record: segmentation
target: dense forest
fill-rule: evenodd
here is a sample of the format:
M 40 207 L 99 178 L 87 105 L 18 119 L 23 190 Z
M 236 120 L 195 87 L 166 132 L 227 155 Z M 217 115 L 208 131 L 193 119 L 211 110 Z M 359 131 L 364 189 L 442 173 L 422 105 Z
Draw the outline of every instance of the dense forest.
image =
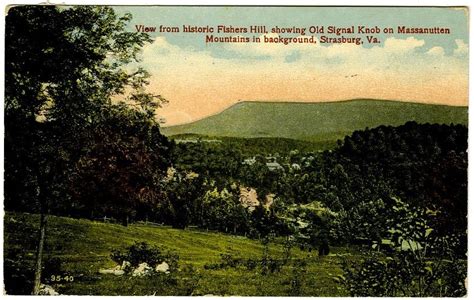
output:
M 169 139 L 162 134 L 154 113 L 165 100 L 162 96 L 147 93 L 148 73 L 142 68 L 127 73 L 125 66 L 135 60 L 141 46 L 152 41 L 147 34 L 127 32 L 123 29 L 132 16 L 119 17 L 108 7 L 78 7 L 66 9 L 37 6 L 11 8 L 7 18 L 6 45 L 5 144 L 5 210 L 41 214 L 42 218 L 38 248 L 37 274 L 41 269 L 42 240 L 46 231 L 46 216 L 53 215 L 100 220 L 108 218 L 126 226 L 133 222 L 145 221 L 168 225 L 182 229 L 190 226 L 258 239 L 292 237 L 298 247 L 322 249 L 325 255 L 332 245 L 360 246 L 393 256 L 393 265 L 378 265 L 382 260 L 367 260 L 356 265 L 347 265 L 344 281 L 353 295 L 399 295 L 396 287 L 376 290 L 362 284 L 358 274 L 406 270 L 406 259 L 430 268 L 432 259 L 449 259 L 434 277 L 445 278 L 454 265 L 460 268 L 449 276 L 456 278 L 443 295 L 463 295 L 466 290 L 458 285 L 464 280 L 467 243 L 467 127 L 462 125 L 418 124 L 412 121 L 398 127 L 382 126 L 353 132 L 333 148 L 322 151 L 312 150 L 312 143 L 289 140 L 267 139 L 250 142 L 245 139 L 229 139 L 219 142 L 200 140 L 189 142 Z M 403 251 L 410 246 L 413 257 Z

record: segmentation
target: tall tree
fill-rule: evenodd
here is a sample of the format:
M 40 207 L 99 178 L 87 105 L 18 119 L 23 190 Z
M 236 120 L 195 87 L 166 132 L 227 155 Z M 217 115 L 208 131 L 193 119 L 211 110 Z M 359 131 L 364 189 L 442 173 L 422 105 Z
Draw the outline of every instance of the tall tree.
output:
M 68 177 L 77 170 L 79 162 L 84 161 L 84 154 L 97 149 L 98 145 L 90 141 L 92 127 L 110 120 L 111 110 L 117 109 L 117 101 L 123 111 L 134 112 L 135 118 L 142 119 L 141 125 L 154 132 L 151 144 L 158 145 L 159 129 L 153 118 L 155 109 L 165 100 L 160 96 L 146 92 L 148 73 L 140 67 L 133 71 L 124 67 L 128 64 L 137 61 L 137 54 L 145 43 L 152 42 L 146 33 L 126 32 L 126 25 L 132 19 L 130 14 L 118 18 L 112 8 L 84 6 L 73 7 L 39 6 L 19 6 L 10 9 L 6 18 L 5 69 L 5 208 L 10 209 L 29 209 L 41 213 L 40 236 L 38 246 L 35 280 L 33 293 L 38 295 L 41 275 L 41 260 L 45 236 L 47 213 L 53 208 L 68 198 Z M 127 145 L 115 148 L 118 152 L 135 142 L 130 140 Z M 145 187 L 141 186 L 141 195 L 147 194 Z M 123 127 L 116 130 L 121 130 L 122 136 L 127 135 Z
M 82 216 L 93 217 L 95 213 L 104 216 L 111 216 L 121 220 L 123 225 L 127 226 L 130 217 L 141 216 L 146 217 L 149 209 L 153 209 L 164 197 L 163 178 L 169 164 L 168 156 L 169 144 L 166 138 L 160 134 L 158 124 L 154 124 L 143 118 L 142 114 L 122 106 L 116 106 L 103 111 L 104 119 L 97 123 L 84 129 L 88 139 L 84 141 L 82 154 L 76 164 L 71 177 L 72 203 L 78 205 Z

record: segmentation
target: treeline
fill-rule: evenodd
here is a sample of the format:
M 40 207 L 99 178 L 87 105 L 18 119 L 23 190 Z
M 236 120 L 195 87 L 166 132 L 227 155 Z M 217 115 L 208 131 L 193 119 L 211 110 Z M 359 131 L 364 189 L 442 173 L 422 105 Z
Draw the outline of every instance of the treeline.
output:
M 334 151 L 322 153 L 308 164 L 302 164 L 301 171 L 290 176 L 286 176 L 287 180 L 278 192 L 281 197 L 290 201 L 307 203 L 316 200 L 320 201 L 334 211 L 340 212 L 339 218 L 345 228 L 340 228 L 340 238 L 350 241 L 359 238 L 372 239 L 381 238 L 389 223 L 394 217 L 392 208 L 396 203 L 396 198 L 413 207 L 431 211 L 434 215 L 429 224 L 439 235 L 455 235 L 462 239 L 463 249 L 466 247 L 465 242 L 467 223 L 467 127 L 460 125 L 441 125 L 419 124 L 409 122 L 400 127 L 383 126 L 356 132 L 344 139 Z
M 168 137 L 178 143 L 194 143 L 199 142 L 208 143 L 218 143 L 234 149 L 238 149 L 243 156 L 266 155 L 278 153 L 288 153 L 293 150 L 297 149 L 302 152 L 314 152 L 333 149 L 337 144 L 337 140 L 328 139 L 327 141 L 314 141 L 298 140 L 286 138 L 265 137 L 251 138 L 227 137 L 215 137 L 193 134 L 182 134 Z
M 87 155 L 81 157 L 62 191 L 61 196 L 64 201 L 54 201 L 55 205 L 50 208 L 56 214 L 87 218 L 112 217 L 122 220 L 148 220 L 183 228 L 189 225 L 256 237 L 272 232 L 277 235 L 298 233 L 316 241 L 329 240 L 333 243 L 357 243 L 361 240 L 374 241 L 383 239 L 394 220 L 393 209 L 400 199 L 412 208 L 429 210 L 435 213 L 429 224 L 440 236 L 456 235 L 463 250 L 466 246 L 467 208 L 467 127 L 460 125 L 434 125 L 411 122 L 399 127 L 384 126 L 355 132 L 346 138 L 333 150 L 305 153 L 297 150 L 269 157 L 282 168 L 273 170 L 268 167 L 268 158 L 257 154 L 251 164 L 245 163 L 246 157 L 238 150 L 225 144 L 200 142 L 175 144 L 167 142 L 156 126 L 154 134 L 138 135 L 140 126 L 132 130 L 135 134 L 126 133 L 127 138 L 119 136 L 120 119 L 112 119 L 110 127 L 102 125 L 110 131 L 92 130 L 100 142 L 87 148 Z M 7 210 L 34 210 L 35 206 L 28 202 L 27 191 L 19 188 L 11 199 L 23 199 L 23 201 L 6 201 Z M 259 203 L 247 208 L 242 200 L 242 190 L 255 188 Z M 133 143 L 121 145 L 128 150 L 124 153 L 116 141 L 129 139 Z M 155 147 L 145 151 L 146 140 L 155 139 Z M 294 224 L 297 219 L 303 220 L 311 230 Z M 272 203 L 267 203 L 266 197 L 272 194 Z M 116 151 L 124 155 L 118 157 Z
M 333 150 L 306 153 L 295 150 L 288 153 L 270 156 L 271 160 L 283 167 L 272 171 L 267 165 L 268 158 L 256 155 L 252 164 L 243 163 L 248 157 L 242 155 L 237 149 L 214 143 L 200 143 L 178 144 L 174 149 L 175 167 L 205 175 L 208 180 L 223 189 L 226 185 L 236 184 L 257 189 L 259 200 L 270 194 L 274 194 L 275 203 L 266 210 L 276 217 L 274 226 L 285 232 L 291 231 L 291 220 L 306 218 L 307 213 L 296 214 L 289 211 L 289 207 L 307 205 L 317 203 L 333 214 L 330 218 L 322 218 L 320 212 L 318 218 L 306 221 L 313 223 L 327 223 L 314 230 L 325 232 L 319 239 L 329 238 L 334 242 L 356 243 L 362 241 L 374 241 L 387 238 L 387 232 L 399 216 L 395 215 L 393 208 L 403 202 L 414 210 L 419 209 L 430 212 L 429 225 L 440 236 L 455 235 L 461 247 L 460 254 L 466 249 L 467 203 L 467 127 L 460 125 L 418 124 L 413 121 L 397 127 L 385 126 L 355 132 L 346 138 Z M 227 218 L 236 220 L 235 216 L 228 214 Z

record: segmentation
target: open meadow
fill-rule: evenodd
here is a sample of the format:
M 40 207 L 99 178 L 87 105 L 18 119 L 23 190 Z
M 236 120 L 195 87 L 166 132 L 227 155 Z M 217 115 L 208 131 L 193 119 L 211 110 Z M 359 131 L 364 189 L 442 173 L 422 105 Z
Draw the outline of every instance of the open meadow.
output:
M 220 263 L 222 254 L 229 254 L 235 257 L 260 259 L 264 248 L 259 241 L 237 236 L 194 229 L 179 230 L 164 226 L 133 224 L 126 228 L 121 225 L 60 217 L 50 217 L 46 247 L 44 282 L 51 284 L 60 294 L 79 295 L 221 295 L 260 296 L 270 295 L 277 296 L 291 295 L 295 292 L 303 296 L 343 296 L 348 294 L 341 285 L 337 284 L 334 278 L 342 274 L 339 264 L 344 257 L 351 256 L 356 257 L 361 254 L 354 248 L 334 248 L 329 256 L 319 257 L 317 251 L 302 251 L 295 246 L 291 251 L 290 261 L 278 272 L 262 275 L 258 268 L 250 270 L 243 266 L 212 269 L 205 267 Z M 31 288 L 30 273 L 34 262 L 35 246 L 39 216 L 20 213 L 5 213 L 5 265 L 7 272 L 7 288 L 25 289 L 26 294 Z M 104 274 L 99 274 L 99 269 L 116 266 L 110 258 L 112 250 L 125 248 L 135 242 L 145 242 L 171 250 L 179 255 L 179 270 L 174 274 L 142 278 Z M 281 243 L 272 243 L 269 248 L 271 257 L 280 259 L 284 257 L 284 250 Z M 73 276 L 73 281 L 51 282 L 51 276 Z M 308 264 L 303 269 L 299 265 L 296 270 L 292 261 L 303 260 Z M 301 286 L 295 287 L 291 282 L 297 278 Z

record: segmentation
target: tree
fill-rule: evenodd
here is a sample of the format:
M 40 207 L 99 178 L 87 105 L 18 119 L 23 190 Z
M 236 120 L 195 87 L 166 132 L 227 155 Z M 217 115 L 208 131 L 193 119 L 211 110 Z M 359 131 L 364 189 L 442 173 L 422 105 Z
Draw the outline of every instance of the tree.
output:
M 198 208 L 196 206 L 197 201 L 201 198 L 204 193 L 203 186 L 203 177 L 193 172 L 175 172 L 172 177 L 168 179 L 165 185 L 166 200 L 168 201 L 168 205 L 167 209 L 168 219 L 174 228 L 178 228 L 183 229 L 188 226 L 192 219 L 197 213 Z
M 146 33 L 126 32 L 126 25 L 131 19 L 131 14 L 119 18 L 110 7 L 79 6 L 72 8 L 59 8 L 55 6 L 18 6 L 10 9 L 6 18 L 5 71 L 5 208 L 28 209 L 41 213 L 41 219 L 34 289 L 33 294 L 39 293 L 41 274 L 41 260 L 48 212 L 59 204 L 68 200 L 68 180 L 88 149 L 97 149 L 96 144 L 86 143 L 90 137 L 90 129 L 109 117 L 108 110 L 116 107 L 115 101 L 121 102 L 122 108 L 137 113 L 136 118 L 144 120 L 143 126 L 155 128 L 156 136 L 160 135 L 153 119 L 154 111 L 164 99 L 160 96 L 146 92 L 148 73 L 140 68 L 130 72 L 123 67 L 129 63 L 137 60 L 137 54 L 142 46 L 152 40 Z M 20 205 L 13 204 L 19 198 Z M 117 151 L 125 149 L 118 146 Z
M 125 106 L 118 106 L 104 111 L 104 119 L 98 123 L 86 128 L 88 138 L 83 146 L 86 150 L 74 166 L 75 171 L 71 177 L 71 186 L 73 191 L 72 202 L 83 210 L 81 215 L 92 218 L 97 212 L 102 216 L 112 216 L 121 221 L 127 227 L 129 220 L 133 217 L 141 216 L 146 218 L 154 213 L 149 211 L 157 206 L 165 197 L 162 180 L 169 165 L 169 143 L 165 137 L 160 134 L 158 124 L 147 124 L 148 122 L 139 112 L 127 110 Z

